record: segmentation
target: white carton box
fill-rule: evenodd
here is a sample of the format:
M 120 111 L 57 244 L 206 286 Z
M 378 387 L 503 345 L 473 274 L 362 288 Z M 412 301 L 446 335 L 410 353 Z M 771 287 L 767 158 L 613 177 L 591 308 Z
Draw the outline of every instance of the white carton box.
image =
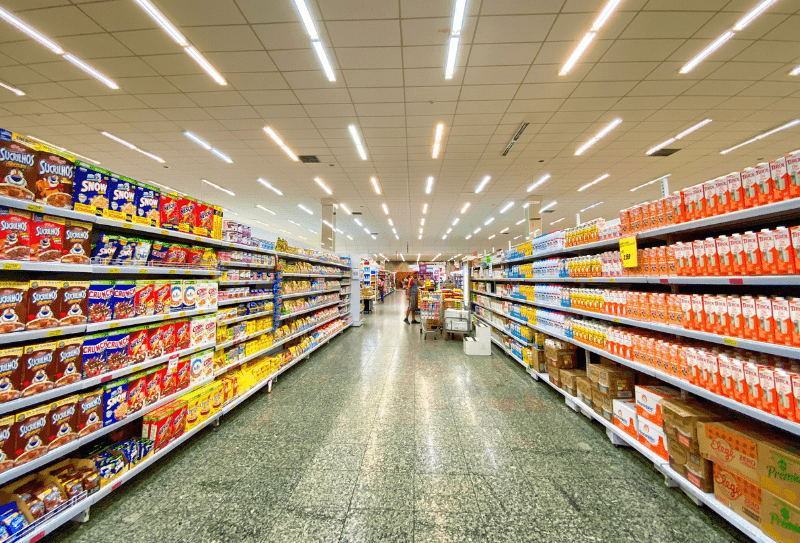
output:
M 632 400 L 627 400 L 613 399 L 614 421 L 614 425 L 635 439 L 638 439 L 638 418 L 636 412 L 636 403 Z

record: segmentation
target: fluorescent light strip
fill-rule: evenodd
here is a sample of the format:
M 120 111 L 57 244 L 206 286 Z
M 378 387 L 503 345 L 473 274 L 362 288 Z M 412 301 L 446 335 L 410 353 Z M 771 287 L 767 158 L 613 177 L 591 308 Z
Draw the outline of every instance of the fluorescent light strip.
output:
M 669 138 L 669 139 L 662 142 L 646 151 L 646 155 L 651 155 L 659 150 L 676 141 L 676 138 Z
M 405 259 L 402 253 L 399 254 L 399 255 L 401 259 L 401 260 L 405 262 Z
M 452 222 L 453 227 L 454 226 L 457 225 L 460 220 L 460 218 L 456 217 Z
M 599 30 L 604 25 L 614 12 L 618 6 L 621 2 L 621 0 L 609 0 L 599 14 L 591 26 L 590 31 L 595 32 Z
M 234 163 L 233 162 L 228 156 L 216 149 L 211 149 L 211 152 L 226 162 L 230 164 Z
M 101 134 L 127 147 L 132 150 L 136 151 L 160 163 L 165 163 L 165 160 L 153 154 L 143 150 L 130 143 L 104 131 Z
M 201 139 L 199 137 L 188 131 L 185 131 L 184 134 L 185 135 L 207 150 L 212 150 L 212 148 L 208 143 Z
M 433 176 L 429 176 L 426 183 L 425 192 L 427 194 L 431 194 L 432 188 L 433 188 L 434 178 Z
M 451 227 L 445 232 L 448 234 L 450 234 L 452 232 L 453 228 Z
M 421 218 L 421 226 L 424 226 L 425 224 L 425 218 L 423 218 L 425 217 Z
M 396 228 L 393 227 L 392 229 L 392 233 L 396 235 L 397 233 Z
M 605 202 L 601 201 L 587 207 L 580 210 L 579 212 L 582 213 L 588 210 L 598 206 L 604 203 Z
M 687 129 L 675 136 L 675 139 L 681 139 L 687 135 L 695 131 L 703 126 L 712 122 L 712 119 L 708 118 Z
M 11 13 L 0 7 L 0 17 L 49 49 L 57 55 L 62 55 L 65 53 L 59 46 L 19 19 Z
M 2 82 L 0 82 L 0 87 L 4 88 L 17 95 L 18 96 L 25 96 L 25 92 L 19 89 Z
M 665 175 L 653 180 L 638 186 L 631 189 L 630 188 L 630 192 L 634 192 L 640 189 L 645 187 L 656 183 L 671 176 L 671 174 L 667 174 Z
M 484 223 L 484 225 L 488 225 L 495 221 L 494 217 L 489 217 Z
M 526 220 L 524 218 L 520 220 L 515 223 L 516 226 L 517 224 L 517 226 L 521 224 Z
M 469 240 L 472 236 L 472 234 L 470 234 L 466 236 L 465 239 Z
M 444 123 L 438 123 L 436 126 L 435 139 L 432 156 L 433 159 L 436 159 L 438 156 L 440 148 L 440 144 L 444 127 Z
M 466 203 L 465 203 L 460 212 L 461 214 L 465 214 L 469 208 L 471 204 L 468 202 Z
M 239 214 L 231 210 L 224 208 L 223 207 L 223 212 L 225 213 L 229 213 L 235 216 L 238 216 Z
M 512 239 L 515 240 L 516 240 L 522 237 L 521 233 L 520 235 L 517 236 Z
M 300 15 L 307 32 L 312 40 L 318 40 L 319 38 L 315 25 L 308 8 L 304 0 L 293 0 L 296 6 Z
M 496 234 L 494 234 L 488 237 L 489 241 L 490 240 L 495 238 L 496 236 Z
M 351 124 L 348 127 L 349 130 L 356 146 L 359 154 L 362 160 L 367 160 L 367 156 L 365 150 L 363 146 L 357 130 L 355 126 Z
M 394 224 L 392 219 L 390 217 L 388 220 L 389 225 L 393 227 L 394 227 Z
M 353 239 L 350 235 L 346 235 L 347 238 L 352 241 Z
M 421 254 L 419 253 L 418 252 L 417 261 L 418 262 L 419 262 Z
M 318 232 L 313 230 L 314 229 L 307 228 L 308 231 L 314 234 L 318 234 Z
M 370 180 L 374 191 L 377 195 L 381 195 L 381 190 L 376 177 L 371 177 Z
M 216 184 L 207 180 L 204 179 L 200 180 L 204 183 L 209 185 L 231 196 L 235 196 L 235 193 Z
M 556 224 L 564 220 L 565 220 L 566 217 L 563 217 L 559 219 L 550 223 L 551 226 Z
M 324 219 L 323 218 L 322 223 L 332 229 L 334 229 L 334 226 L 328 221 Z
M 501 207 L 500 213 L 503 214 L 514 206 L 514 202 L 512 201 L 511 201 L 502 208 Z
M 441 253 L 438 254 L 434 257 L 433 257 L 432 261 L 434 261 L 440 257 L 441 255 Z
M 287 219 L 287 221 L 299 227 L 301 226 L 300 224 L 291 219 Z
M 734 36 L 734 31 L 728 30 L 720 36 L 713 42 L 687 63 L 679 70 L 679 73 L 684 74 L 688 73 L 692 70 L 715 51 Z
M 422 210 L 422 215 L 427 214 L 428 208 L 428 203 L 424 203 Z
M 365 233 L 367 233 L 368 235 L 372 235 L 371 234 L 370 230 L 365 227 L 364 229 Z
M 48 142 L 39 138 L 29 135 L 26 136 L 26 137 L 34 140 L 73 156 L 83 159 L 98 165 L 102 163 L 90 158 L 71 151 L 67 149 L 57 145 Z
M 444 234 L 441 239 L 443 240 L 447 239 L 447 234 Z
M 295 162 L 299 161 L 299 159 L 295 153 L 287 146 L 273 129 L 269 126 L 265 126 L 264 130 L 283 151 Z
M 578 189 L 578 192 L 581 192 L 590 187 L 602 181 L 610 176 L 611 175 L 607 173 L 589 183 L 586 184 Z
M 550 174 L 548 173 L 539 178 L 538 180 L 529 186 L 526 192 L 531 192 L 538 187 L 551 178 Z
M 577 149 L 574 156 L 579 156 L 598 141 L 601 139 L 622 122 L 622 119 L 616 118 L 604 127 L 593 137 Z
M 791 76 L 797 76 L 799 73 L 800 75 L 800 65 L 798 65 L 788 74 Z
M 530 204 L 530 202 L 526 202 L 522 207 L 524 208 L 522 209 L 528 209 L 528 208 Z
M 733 28 L 734 31 L 740 31 L 747 27 L 750 23 L 773 4 L 778 0 L 764 0 L 750 11 L 735 24 Z
M 398 240 L 399 240 L 399 237 L 396 233 L 395 235 L 395 239 Z
M 780 131 L 788 129 L 800 124 L 800 119 L 796 119 L 792 121 L 769 131 L 762 133 L 757 136 L 739 144 L 735 146 L 722 151 L 719 153 L 724 155 L 729 153 L 732 151 L 749 144 L 760 140 Z
M 313 215 L 313 211 L 312 211 L 306 207 L 302 204 L 298 204 L 298 207 L 310 215 Z
M 354 222 L 359 226 L 362 227 L 363 225 L 361 221 L 357 218 L 354 218 Z
M 557 201 L 553 201 L 541 208 L 540 209 L 540 213 L 548 210 L 556 206 L 557 205 Z
M 348 215 L 352 215 L 352 213 L 346 205 L 342 203 L 339 204 L 339 205 Z
M 382 203 L 381 206 L 383 210 L 386 215 L 389 215 L 389 211 L 388 207 L 386 203 Z
M 264 186 L 282 197 L 283 193 L 268 182 L 261 178 L 258 178 L 257 181 Z
M 587 49 L 596 35 L 596 32 L 587 32 L 583 37 L 559 72 L 560 77 L 566 75 L 574 66 Z
M 332 229 L 337 233 L 341 234 L 345 234 L 344 233 L 341 229 L 337 228 Z
M 225 86 L 227 83 L 220 73 L 216 70 L 200 52 L 192 46 L 188 46 L 183 49 L 189 56 L 193 58 L 198 65 L 216 82 L 220 85 Z
M 476 228 L 473 232 L 473 234 L 476 234 L 481 231 L 481 227 Z
M 490 175 L 486 175 L 475 189 L 475 193 L 477 194 L 481 192 L 484 189 L 491 179 Z
M 509 231 L 509 227 L 507 227 L 500 231 L 501 235 L 502 234 Z
M 171 22 L 154 6 L 147 0 L 134 0 L 137 3 L 176 43 L 182 47 L 189 46 L 187 41 L 177 28 L 173 26 Z
M 331 190 L 324 182 L 321 178 L 315 176 L 314 180 L 328 195 L 332 195 L 332 191 Z
M 460 40 L 458 36 L 454 36 L 450 38 L 446 63 L 445 72 L 445 79 L 451 79 L 453 78 L 457 57 L 459 42 Z
M 423 228 L 420 228 L 419 231 L 420 236 L 423 232 Z

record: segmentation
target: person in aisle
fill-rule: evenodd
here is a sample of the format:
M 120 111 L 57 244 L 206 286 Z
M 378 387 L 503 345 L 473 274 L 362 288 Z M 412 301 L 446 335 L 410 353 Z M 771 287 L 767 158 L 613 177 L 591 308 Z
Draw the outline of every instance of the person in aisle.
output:
M 416 314 L 418 306 L 418 301 L 419 283 L 417 279 L 417 273 L 415 272 L 408 278 L 407 289 L 407 299 L 409 302 L 404 321 L 409 324 L 408 316 L 410 312 L 412 315 L 412 319 L 410 323 L 420 323 L 416 319 Z

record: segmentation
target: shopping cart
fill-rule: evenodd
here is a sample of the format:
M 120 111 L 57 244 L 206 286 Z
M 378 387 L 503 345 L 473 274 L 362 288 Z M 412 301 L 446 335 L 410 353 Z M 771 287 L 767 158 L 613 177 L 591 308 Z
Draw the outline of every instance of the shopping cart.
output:
M 421 322 L 420 333 L 425 340 L 428 335 L 433 335 L 434 339 L 438 339 L 437 334 L 441 333 L 443 320 L 442 297 L 440 293 L 433 293 L 425 292 L 420 299 L 420 304 Z

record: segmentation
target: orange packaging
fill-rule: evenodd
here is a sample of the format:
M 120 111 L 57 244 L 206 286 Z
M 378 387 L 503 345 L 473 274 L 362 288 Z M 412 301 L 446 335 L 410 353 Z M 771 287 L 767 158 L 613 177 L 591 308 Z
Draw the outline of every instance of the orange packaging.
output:
M 703 296 L 699 294 L 691 294 L 691 320 L 691 329 L 698 331 L 705 331 L 706 328 L 705 313 L 703 305 Z
M 693 202 L 693 187 L 688 187 L 680 191 L 683 210 L 682 216 L 683 220 L 680 222 L 689 222 L 695 219 L 695 208 Z
M 731 266 L 730 275 L 737 276 L 745 275 L 746 262 L 746 257 L 744 249 L 744 245 L 742 236 L 738 234 L 734 234 L 730 236 L 729 241 L 731 253 Z
M 790 327 L 791 337 L 791 345 L 794 347 L 800 347 L 800 298 L 789 298 Z
M 744 196 L 741 173 L 737 172 L 733 172 L 724 177 L 726 178 L 729 197 L 727 211 L 732 212 L 744 209 Z
M 636 233 L 641 230 L 642 212 L 641 206 L 637 205 L 629 209 L 629 217 L 630 233 Z
M 792 381 L 793 396 L 795 415 L 794 422 L 800 422 L 800 373 L 794 373 L 791 375 Z
M 770 175 L 770 180 L 773 190 L 773 202 L 781 201 L 790 198 L 790 193 L 791 179 L 788 173 L 786 158 L 783 157 L 769 163 Z
M 702 184 L 704 203 L 704 217 L 710 217 L 721 213 L 718 207 L 718 199 L 715 179 Z
M 761 387 L 761 398 L 760 409 L 774 415 L 778 415 L 778 401 L 775 378 L 775 368 L 770 366 L 759 365 L 759 380 Z
M 757 194 L 757 205 L 765 205 L 774 201 L 774 185 L 770 175 L 770 167 L 769 163 L 760 163 L 755 169 L 757 180 L 758 189 Z
M 700 361 L 702 372 L 701 380 L 702 382 L 702 386 L 711 392 L 719 394 L 721 393 L 721 378 L 717 356 L 713 353 L 709 351 L 701 350 L 700 353 L 701 360 Z
M 776 297 L 771 300 L 772 306 L 772 312 L 774 324 L 774 342 L 779 345 L 792 346 L 792 321 L 790 311 L 789 301 L 781 297 Z
M 745 265 L 742 275 L 762 275 L 762 268 L 761 255 L 758 244 L 758 236 L 753 232 L 749 231 L 742 235 L 742 241 L 745 257 L 744 261 Z
M 676 276 L 687 276 L 687 264 L 685 259 L 684 246 L 683 242 L 678 242 L 674 244 L 673 249 L 675 264 Z
M 707 270 L 707 275 L 712 276 L 720 276 L 720 266 L 715 239 L 709 237 L 704 240 L 704 248 Z
M 721 395 L 745 404 L 746 388 L 746 383 L 744 374 L 743 361 L 721 354 L 718 358 L 721 380 Z
M 612 403 L 614 410 L 614 425 L 632 437 L 638 440 L 638 432 L 636 426 L 637 418 L 635 408 L 635 402 L 632 400 L 626 400 L 614 399 Z
M 795 261 L 795 267 L 796 271 L 800 271 L 800 226 L 794 226 L 789 229 L 794 261 Z
M 675 245 L 669 245 L 665 248 L 665 252 L 666 274 L 669 276 L 676 276 L 677 272 L 675 250 Z
M 716 317 L 716 324 L 715 333 L 721 335 L 729 335 L 727 307 L 727 301 L 725 296 L 714 296 L 714 300 L 713 300 Z
M 743 331 L 742 338 L 757 341 L 758 320 L 756 306 L 756 302 L 754 298 L 750 296 L 743 296 L 740 298 L 741 302 L 743 326 L 742 331 Z
M 747 391 L 746 402 L 748 406 L 760 409 L 763 395 L 761 385 L 759 373 L 759 364 L 752 362 L 745 362 L 743 367 L 745 374 L 745 378 L 747 386 Z
M 644 419 L 654 423 L 661 429 L 663 426 L 663 415 L 661 401 L 668 398 L 675 398 L 680 396 L 680 391 L 672 387 L 655 385 L 655 386 L 650 385 L 646 386 L 636 385 L 635 387 L 636 409 L 639 420 Z
M 764 342 L 773 343 L 775 339 L 774 329 L 775 327 L 774 317 L 772 311 L 772 301 L 767 296 L 760 296 L 755 300 L 756 308 L 756 321 L 757 325 L 756 334 L 756 340 Z
M 708 276 L 708 262 L 705 251 L 705 246 L 703 240 L 695 240 L 692 242 L 693 252 L 693 260 L 695 276 Z
M 761 262 L 761 270 L 764 275 L 776 275 L 778 272 L 778 262 L 779 258 L 775 246 L 775 241 L 773 231 L 766 229 L 762 229 L 757 235 L 759 250 L 759 255 Z
M 777 259 L 776 265 L 777 269 L 777 273 L 783 275 L 796 273 L 796 267 L 795 250 L 792 244 L 790 229 L 781 226 L 772 231 Z
M 715 463 L 713 467 L 714 481 L 714 495 L 717 500 L 760 530 L 761 526 L 762 489 L 759 485 L 742 476 Z
M 727 326 L 726 326 L 728 335 L 739 338 L 744 338 L 744 322 L 742 314 L 742 308 L 741 297 L 734 295 L 726 296 L 727 316 Z
M 639 205 L 640 211 L 640 230 L 644 231 L 651 228 L 651 222 L 649 202 L 645 202 Z
M 684 200 L 685 194 L 685 189 L 682 191 L 676 191 L 669 197 L 670 205 L 672 212 L 672 222 L 675 224 L 679 224 L 686 221 L 686 208 Z M 798 168 L 800 171 L 800 156 L 798 159 Z
M 660 209 L 658 204 L 660 200 L 655 200 L 649 203 L 650 228 L 657 228 L 663 226 L 663 209 Z
M 651 315 L 653 315 L 655 321 L 664 324 L 668 324 L 667 310 L 666 293 L 653 293 L 651 300 Z
M 795 198 L 800 197 L 800 152 L 795 152 L 786 157 L 787 171 L 789 186 L 789 198 Z
M 660 203 L 662 210 L 662 216 L 665 226 L 670 225 L 674 223 L 674 213 L 671 202 L 673 197 L 668 196 L 661 199 Z
M 666 295 L 668 325 L 680 327 L 681 325 L 681 312 L 679 300 L 677 294 L 670 294 L 672 293 Z
M 620 211 L 620 231 L 623 236 L 630 232 L 630 224 L 629 209 L 624 209 Z
M 719 275 L 724 276 L 728 276 L 733 275 L 732 270 L 732 257 L 729 239 L 727 236 L 721 236 L 715 239 L 716 250 L 719 266 Z
M 717 197 L 717 214 L 722 214 L 730 211 L 730 192 L 728 188 L 728 183 L 726 177 L 722 176 L 714 180 L 714 184 Z
M 758 176 L 755 168 L 746 168 L 741 174 L 741 178 L 743 197 L 742 203 L 743 201 L 742 209 L 749 209 L 758 205 L 758 194 L 759 190 L 758 183 Z
M 692 321 L 693 317 L 693 313 L 691 299 L 691 295 L 685 294 L 678 294 L 678 302 L 681 313 L 681 322 L 684 329 L 693 329 L 694 326 Z
M 698 351 L 696 349 L 689 347 L 684 347 L 680 355 L 685 359 L 688 370 L 688 381 L 695 386 L 702 386 L 701 377 L 702 375 L 701 362 Z
M 659 246 L 655 248 L 654 254 L 655 253 L 657 269 L 657 275 L 662 276 L 668 276 L 667 246 Z
M 715 298 L 713 295 L 702 295 L 703 326 L 701 330 L 710 333 L 716 333 L 717 325 L 716 321 Z
M 663 429 L 650 421 L 638 419 L 638 439 L 645 447 L 663 459 L 668 460 L 669 456 L 666 448 L 667 442 Z
M 792 386 L 792 379 L 793 375 L 800 375 L 789 371 L 779 369 L 774 371 L 776 392 L 777 414 L 781 417 L 792 421 L 796 420 L 796 412 L 795 399 Z

